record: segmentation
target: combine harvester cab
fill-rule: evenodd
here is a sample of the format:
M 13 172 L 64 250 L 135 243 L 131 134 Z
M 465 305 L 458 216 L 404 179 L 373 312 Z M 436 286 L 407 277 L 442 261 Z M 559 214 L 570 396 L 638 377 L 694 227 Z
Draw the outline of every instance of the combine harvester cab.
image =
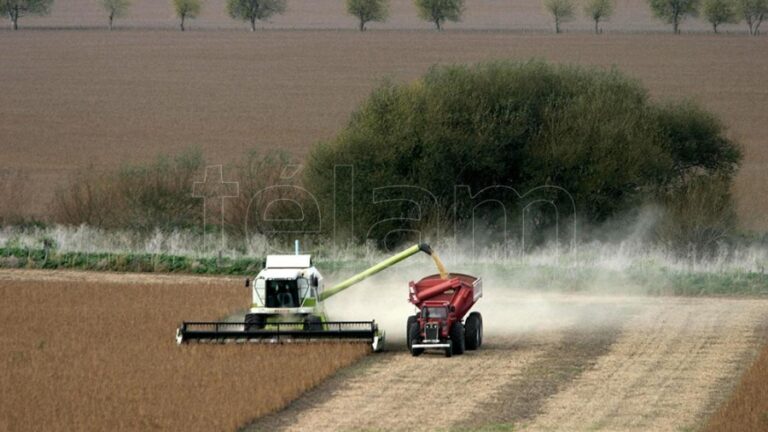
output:
M 446 276 L 436 275 L 428 276 L 416 282 L 411 282 L 409 300 L 418 308 L 418 313 L 408 318 L 407 325 L 407 341 L 409 350 L 414 357 L 423 353 L 425 349 L 442 349 L 447 357 L 463 354 L 465 350 L 476 350 L 482 345 L 483 333 L 482 315 L 478 312 L 472 312 L 463 323 L 463 318 L 482 295 L 482 280 L 473 276 L 461 274 L 451 274 Z
M 356 340 L 369 342 L 376 352 L 383 348 L 385 336 L 374 321 L 327 321 L 323 301 L 343 291 L 369 277 L 419 252 L 433 253 L 427 244 L 413 246 L 326 290 L 321 274 L 312 263 L 311 256 L 298 254 L 298 247 L 295 255 L 271 255 L 267 257 L 264 268 L 255 278 L 252 284 L 247 278 L 246 285 L 252 289 L 252 304 L 242 322 L 185 322 L 177 329 L 176 338 L 178 344 L 193 341 L 223 342 L 228 341 L 242 342 L 263 340 L 277 342 L 296 340 Z

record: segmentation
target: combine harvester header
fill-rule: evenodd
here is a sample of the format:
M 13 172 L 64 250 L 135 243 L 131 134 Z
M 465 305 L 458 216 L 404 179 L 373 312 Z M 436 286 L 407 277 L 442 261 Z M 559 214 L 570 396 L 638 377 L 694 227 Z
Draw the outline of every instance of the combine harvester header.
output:
M 372 344 L 374 351 L 383 349 L 384 334 L 374 321 L 353 322 L 349 321 L 327 321 L 324 305 L 325 300 L 378 273 L 420 252 L 432 256 L 442 276 L 448 276 L 443 265 L 427 244 L 415 245 L 351 277 L 329 289 L 325 289 L 323 277 L 312 263 L 311 256 L 298 254 L 298 242 L 295 255 L 271 255 L 267 257 L 265 266 L 252 282 L 246 278 L 246 287 L 252 287 L 252 306 L 242 322 L 185 322 L 177 329 L 176 338 L 178 344 L 191 341 L 239 341 L 313 339 L 365 340 Z

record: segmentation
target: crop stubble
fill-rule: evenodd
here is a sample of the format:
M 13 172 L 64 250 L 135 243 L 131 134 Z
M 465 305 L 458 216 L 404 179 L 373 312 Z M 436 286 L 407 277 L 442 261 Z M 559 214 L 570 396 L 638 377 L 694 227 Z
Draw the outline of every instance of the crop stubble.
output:
M 700 425 L 728 394 L 743 368 L 761 344 L 768 300 L 568 296 L 554 294 L 545 298 L 549 313 L 531 315 L 528 329 L 502 331 L 504 323 L 485 321 L 495 331 L 486 338 L 487 346 L 458 358 L 444 359 L 440 354 L 414 358 L 402 351 L 365 361 L 323 384 L 285 409 L 255 422 L 248 430 L 279 431 L 396 430 L 471 430 L 515 425 L 515 430 L 663 430 L 676 431 Z M 524 311 L 525 296 L 505 302 L 510 318 Z

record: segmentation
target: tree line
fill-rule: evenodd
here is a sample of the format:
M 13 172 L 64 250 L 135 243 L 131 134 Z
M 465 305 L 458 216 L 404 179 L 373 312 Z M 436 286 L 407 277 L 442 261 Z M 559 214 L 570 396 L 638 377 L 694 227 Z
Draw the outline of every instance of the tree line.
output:
M 719 25 L 745 22 L 751 35 L 758 35 L 760 26 L 768 13 L 768 0 L 647 0 L 654 15 L 659 19 L 671 24 L 674 33 L 679 35 L 681 23 L 687 18 L 701 15 L 712 25 L 713 31 L 717 34 Z M 226 0 L 226 8 L 230 17 L 249 23 L 251 31 L 255 31 L 257 22 L 285 12 L 287 0 Z M 437 30 L 442 30 L 446 21 L 459 22 L 466 9 L 464 0 L 414 0 L 417 13 L 422 20 L 432 23 Z M 359 31 L 365 31 L 367 23 L 387 21 L 389 15 L 388 0 L 346 0 L 346 11 L 358 20 Z M 0 0 L 0 12 L 8 17 L 14 30 L 18 30 L 18 20 L 27 15 L 45 15 L 49 13 L 54 0 Z M 578 5 L 576 0 L 542 0 L 545 11 L 553 17 L 555 33 L 562 32 L 561 25 L 575 17 Z M 594 22 L 594 33 L 602 33 L 601 22 L 607 21 L 615 11 L 616 0 L 583 0 L 583 14 Z M 196 18 L 201 13 L 203 0 L 169 0 L 179 23 L 180 30 L 184 31 L 187 20 Z M 98 0 L 108 18 L 108 28 L 112 30 L 115 19 L 126 16 L 131 5 L 131 0 Z

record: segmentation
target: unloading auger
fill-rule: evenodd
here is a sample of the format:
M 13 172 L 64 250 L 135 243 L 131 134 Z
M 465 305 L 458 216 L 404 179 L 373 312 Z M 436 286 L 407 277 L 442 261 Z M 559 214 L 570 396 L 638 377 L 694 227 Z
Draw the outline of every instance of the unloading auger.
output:
M 311 256 L 298 254 L 298 243 L 295 255 L 267 255 L 265 266 L 252 281 L 246 278 L 246 287 L 252 287 L 252 306 L 242 322 L 183 322 L 176 332 L 177 344 L 193 341 L 208 341 L 212 342 L 235 341 L 241 342 L 265 340 L 283 341 L 296 339 L 313 340 L 363 340 L 371 343 L 374 351 L 382 350 L 384 342 L 384 332 L 380 331 L 375 321 L 327 321 L 323 301 L 382 271 L 420 252 L 432 256 L 441 275 L 445 277 L 446 271 L 439 259 L 427 243 L 415 245 L 353 276 L 330 288 L 325 289 L 323 277 L 312 262 Z

